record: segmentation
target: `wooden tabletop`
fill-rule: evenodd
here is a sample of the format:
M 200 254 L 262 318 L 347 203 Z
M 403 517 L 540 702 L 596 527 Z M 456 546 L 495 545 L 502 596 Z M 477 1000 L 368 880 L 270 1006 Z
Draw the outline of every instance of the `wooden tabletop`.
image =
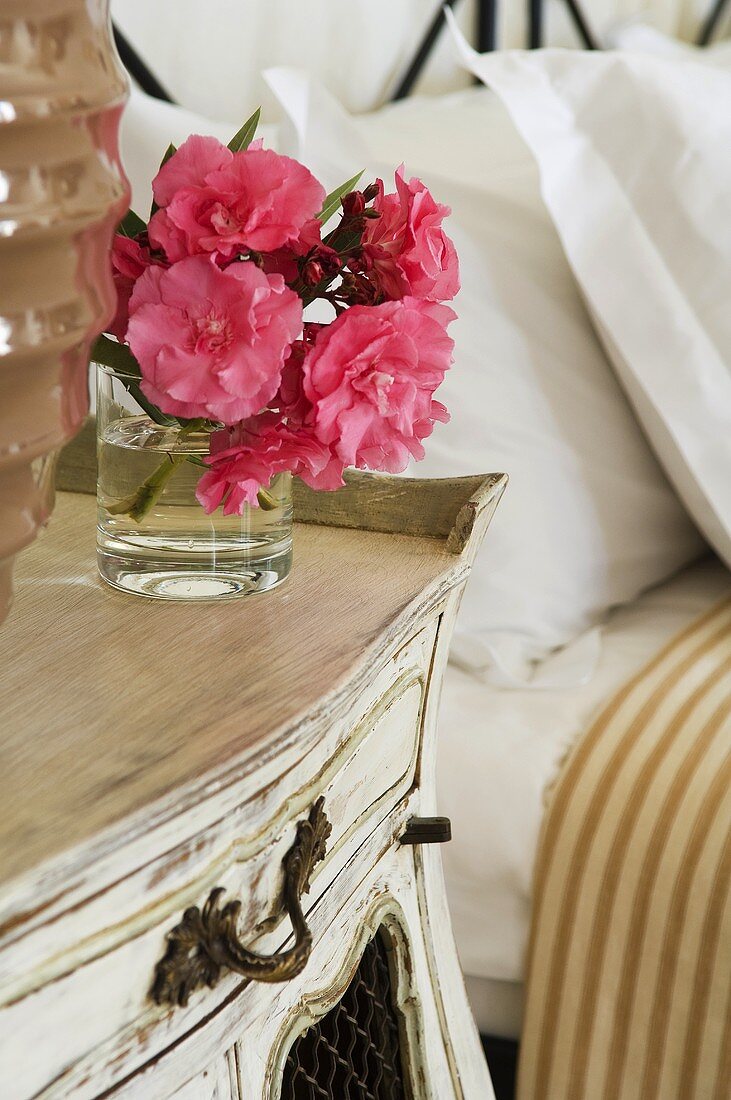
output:
M 49 530 L 19 558 L 16 568 L 14 607 L 0 634 L 0 886 L 170 792 L 238 757 L 294 724 L 368 658 L 368 649 L 409 604 L 430 584 L 456 578 L 465 569 L 449 540 L 304 524 L 295 527 L 295 562 L 291 578 L 274 592 L 230 602 L 190 605 L 145 599 L 117 592 L 98 580 L 95 559 L 95 500 L 90 496 L 61 492 Z

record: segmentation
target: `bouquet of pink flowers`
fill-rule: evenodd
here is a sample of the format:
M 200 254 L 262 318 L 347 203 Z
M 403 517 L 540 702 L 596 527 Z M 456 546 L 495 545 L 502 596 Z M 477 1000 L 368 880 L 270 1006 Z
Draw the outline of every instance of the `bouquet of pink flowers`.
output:
M 108 330 L 117 342 L 101 335 L 94 349 L 94 358 L 129 375 L 137 399 L 155 422 L 210 433 L 210 451 L 195 494 L 206 512 L 241 513 L 246 504 L 255 506 L 274 475 L 289 470 L 315 489 L 339 488 L 345 466 L 400 473 L 412 458 L 423 458 L 423 441 L 448 413 L 434 395 L 452 361 L 453 343 L 446 330 L 455 313 L 445 303 L 460 288 L 455 248 L 441 226 L 450 209 L 436 202 L 422 182 L 395 172 L 395 192 L 386 194 L 381 179 L 357 191 L 358 175 L 328 195 L 306 167 L 253 141 L 259 116 L 257 111 L 226 147 L 215 138 L 193 135 L 177 150 L 171 145 L 152 184 L 154 203 L 147 225 L 131 210 L 120 225 L 111 254 L 118 306 Z M 139 519 L 161 487 L 153 478 L 127 506 L 128 515 Z M 328 324 L 306 319 L 307 307 L 317 300 L 328 302 L 334 315 Z

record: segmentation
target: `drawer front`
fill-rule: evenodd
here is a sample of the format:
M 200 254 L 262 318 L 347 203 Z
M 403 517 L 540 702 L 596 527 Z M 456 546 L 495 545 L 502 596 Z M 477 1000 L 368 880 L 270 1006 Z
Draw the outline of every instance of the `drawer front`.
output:
M 206 1070 L 197 1074 L 180 1087 L 170 1096 L 170 1100 L 240 1100 L 236 1059 L 235 1053 L 232 1049 L 225 1055 L 215 1060 Z M 148 1090 L 144 1075 L 140 1075 L 135 1084 L 138 1095 L 142 1097 L 147 1091 L 151 1098 L 154 1094 Z
M 12 1049 L 0 1055 L 0 1094 L 6 1100 L 24 1100 L 35 1096 L 90 1098 L 123 1079 L 198 1024 L 229 997 L 242 980 L 226 972 L 214 989 L 199 989 L 186 1007 L 156 1007 L 148 997 L 156 964 L 165 950 L 165 937 L 188 905 L 202 905 L 214 886 L 225 889 L 224 901 L 237 898 L 242 904 L 236 927 L 245 944 L 271 949 L 289 935 L 289 922 L 271 919 L 281 910 L 282 861 L 295 840 L 298 824 L 321 795 L 331 828 L 326 855 L 315 871 L 307 901 L 310 905 L 327 889 L 369 833 L 412 788 L 416 772 L 422 716 L 437 627 L 435 619 L 375 673 L 369 691 L 337 715 L 304 755 L 290 754 L 289 766 L 275 780 L 253 788 L 247 800 L 231 806 L 226 790 L 218 819 L 165 849 L 150 848 L 146 864 L 51 927 L 43 927 L 9 948 L 3 964 L 15 980 L 39 985 L 0 1010 L 1 1034 L 13 1036 Z M 65 942 L 67 949 L 54 957 L 48 946 Z
M 307 916 L 314 938 L 312 956 L 301 975 L 284 984 L 251 983 L 176 1048 L 164 1052 L 141 1073 L 122 1086 L 115 1100 L 174 1100 L 186 1078 L 211 1061 L 212 1052 L 234 1049 L 240 1096 L 260 1100 L 280 1100 L 288 1056 L 297 1038 L 336 1006 L 351 983 L 367 943 L 381 930 L 389 942 L 391 958 L 391 1001 L 400 1018 L 400 1061 L 413 1100 L 454 1100 L 462 1094 L 456 1089 L 442 1034 L 439 1005 L 424 944 L 418 870 L 413 848 L 397 844 L 397 837 L 411 814 L 418 811 L 418 791 L 395 808 L 391 817 L 377 826 L 353 855 L 329 890 L 312 906 Z M 330 1038 L 347 1062 L 350 1046 L 347 1034 L 330 1031 Z M 388 1007 L 373 1004 L 374 1013 Z M 339 1100 L 338 1092 L 331 1092 L 332 1100 Z

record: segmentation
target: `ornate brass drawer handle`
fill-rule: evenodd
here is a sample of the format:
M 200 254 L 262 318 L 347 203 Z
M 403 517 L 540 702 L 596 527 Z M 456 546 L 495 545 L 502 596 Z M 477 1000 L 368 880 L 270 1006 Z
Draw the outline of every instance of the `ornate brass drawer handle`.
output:
M 312 935 L 307 925 L 301 903 L 302 896 L 308 892 L 312 870 L 324 857 L 331 826 L 324 811 L 324 801 L 321 797 L 313 806 L 307 819 L 298 823 L 295 841 L 283 860 L 284 872 L 283 908 L 291 920 L 295 936 L 293 947 L 270 956 L 259 955 L 243 946 L 237 935 L 236 924 L 242 902 L 234 900 L 219 908 L 219 900 L 225 891 L 220 887 L 213 889 L 201 911 L 196 905 L 186 909 L 180 922 L 167 935 L 168 945 L 165 954 L 156 967 L 151 996 L 155 1002 L 185 1006 L 192 992 L 204 985 L 213 988 L 217 983 L 223 969 L 229 969 L 249 979 L 266 982 L 284 982 L 296 976 L 304 969 L 312 949 Z

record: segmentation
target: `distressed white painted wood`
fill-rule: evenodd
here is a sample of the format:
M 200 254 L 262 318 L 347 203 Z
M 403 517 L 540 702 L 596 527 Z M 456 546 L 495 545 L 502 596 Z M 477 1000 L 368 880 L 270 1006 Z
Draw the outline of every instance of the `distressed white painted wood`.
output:
M 451 936 L 437 850 L 397 844 L 409 816 L 433 814 L 436 702 L 457 601 L 505 479 L 424 484 L 425 513 L 435 517 L 431 533 L 409 519 L 420 489 L 399 479 L 360 480 L 362 527 L 353 529 L 346 501 L 301 505 L 310 524 L 297 528 L 298 571 L 277 594 L 208 609 L 201 647 L 195 645 L 200 609 L 155 606 L 99 588 L 92 574 L 93 502 L 87 496 L 62 494 L 54 527 L 21 561 L 17 612 L 0 634 L 0 727 L 2 819 L 0 826 L 0 1095 L 4 1099 L 126 1097 L 186 1100 L 275 1097 L 283 1060 L 292 1038 L 340 997 L 365 943 L 382 919 L 391 928 L 415 1096 L 437 1100 L 490 1098 L 491 1087 L 467 1004 Z M 307 899 L 315 937 L 313 956 L 301 976 L 280 986 L 246 982 L 229 971 L 213 989 L 198 990 L 185 1008 L 158 1007 L 147 996 L 166 935 L 188 905 L 201 904 L 215 885 L 243 902 L 238 927 L 246 944 L 266 953 L 283 947 L 290 929 L 281 916 L 282 863 L 300 821 L 321 795 L 333 830 Z M 202 675 L 220 688 L 201 700 Z M 147 675 L 151 652 L 159 655 L 155 679 Z
M 197 1074 L 175 1091 L 170 1100 L 239 1100 L 238 1070 L 235 1050 L 231 1049 L 224 1057 L 218 1057 L 208 1068 Z M 141 1080 L 136 1083 L 141 1086 Z

